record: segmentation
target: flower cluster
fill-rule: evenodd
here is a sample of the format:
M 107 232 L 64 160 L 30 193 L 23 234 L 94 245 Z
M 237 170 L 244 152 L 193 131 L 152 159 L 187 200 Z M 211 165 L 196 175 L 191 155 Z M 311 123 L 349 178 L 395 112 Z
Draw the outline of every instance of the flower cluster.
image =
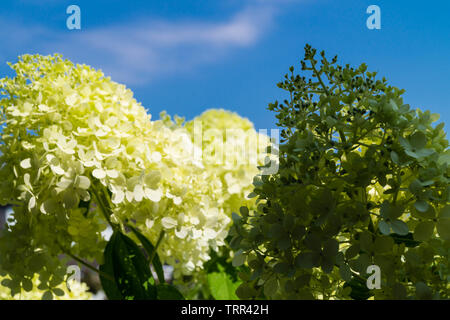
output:
M 165 113 L 161 114 L 161 122 L 168 128 L 184 137 L 188 137 L 185 142 L 190 146 L 183 154 L 191 158 L 202 167 L 201 172 L 191 178 L 197 197 L 196 203 L 203 205 L 182 212 L 174 223 L 174 236 L 180 239 L 175 242 L 162 242 L 162 254 L 168 263 L 175 266 L 175 278 L 182 274 L 191 274 L 196 266 L 197 272 L 203 263 L 210 259 L 209 252 L 210 248 L 216 251 L 223 245 L 231 222 L 231 213 L 238 210 L 240 206 L 245 205 L 254 208 L 255 200 L 247 197 L 253 188 L 254 177 L 259 174 L 258 165 L 263 165 L 266 157 L 266 149 L 270 142 L 269 138 L 263 134 L 258 134 L 249 120 L 241 117 L 235 113 L 219 109 L 211 109 L 190 121 L 184 123 L 184 119 L 175 116 L 175 122 Z M 170 256 L 174 252 L 179 252 L 183 251 L 183 261 L 189 261 L 181 268 L 176 268 L 180 260 L 178 255 Z M 195 241 L 201 234 L 198 227 L 207 229 L 202 238 Z M 142 226 L 145 234 L 152 231 Z M 188 192 L 194 192 L 190 187 Z M 179 241 L 186 239 L 186 243 Z
M 433 125 L 439 115 L 412 109 L 402 101 L 403 90 L 387 85 L 386 80 L 377 80 L 375 73 L 367 72 L 364 64 L 357 68 L 338 66 L 336 57 L 330 63 L 322 52 L 321 64 L 316 59 L 316 50 L 307 45 L 301 70 L 312 75 L 311 79 L 294 74 L 294 67 L 277 86 L 289 92 L 290 100 L 270 104 L 269 109 L 277 112 L 278 125 L 283 128 L 281 136 L 279 173 L 264 177 L 254 190 L 259 202 L 257 210 L 243 207 L 230 233 L 233 237 L 230 244 L 236 251 L 233 263 L 237 266 L 247 262 L 252 272 L 242 275 L 244 282 L 236 291 L 241 298 L 336 299 L 366 299 L 370 297 L 377 299 L 449 299 L 450 293 L 450 154 L 443 124 Z M 380 268 L 380 288 L 371 291 L 367 286 L 369 267 L 374 265 Z
M 257 168 L 266 163 L 267 158 L 276 161 L 266 149 L 271 144 L 268 136 L 256 132 L 251 121 L 236 114 L 223 110 L 208 110 L 201 115 L 188 122 L 186 127 L 193 137 L 195 143 L 195 130 L 196 124 L 200 124 L 203 132 L 203 162 L 210 176 L 210 181 L 216 181 L 216 196 L 219 200 L 218 204 L 228 215 L 239 210 L 241 205 L 255 206 L 255 201 L 247 197 L 252 191 L 254 186 L 253 182 L 258 179 L 257 177 L 262 171 Z
M 132 92 L 123 85 L 113 82 L 101 72 L 85 65 L 75 65 L 59 56 L 22 55 L 12 67 L 17 76 L 0 80 L 2 140 L 0 147 L 0 203 L 14 205 L 14 214 L 5 233 L 0 239 L 0 272 L 12 276 L 12 289 L 16 290 L 32 279 L 35 272 L 48 274 L 45 284 L 50 288 L 63 280 L 60 271 L 63 262 L 57 256 L 62 253 L 101 263 L 106 242 L 102 235 L 108 223 L 118 226 L 125 230 L 124 223 L 133 223 L 154 243 L 163 232 L 164 238 L 158 251 L 162 259 L 175 267 L 176 275 L 189 274 L 208 260 L 210 247 L 214 249 L 224 244 L 230 222 L 230 208 L 236 208 L 251 185 L 253 176 L 257 173 L 256 165 L 244 165 L 221 168 L 190 155 L 203 151 L 205 147 L 196 145 L 188 128 L 175 128 L 164 121 L 153 121 L 143 106 L 134 99 Z M 246 130 L 252 137 L 256 135 L 250 122 L 226 111 L 211 111 L 200 117 L 206 126 L 215 126 L 222 130 L 229 125 Z

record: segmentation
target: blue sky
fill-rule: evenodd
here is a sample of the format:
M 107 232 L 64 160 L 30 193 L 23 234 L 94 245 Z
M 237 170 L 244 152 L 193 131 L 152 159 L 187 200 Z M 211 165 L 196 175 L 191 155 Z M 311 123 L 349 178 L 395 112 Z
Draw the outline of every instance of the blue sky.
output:
M 370 69 L 387 78 L 391 84 L 406 89 L 405 102 L 413 106 L 439 113 L 449 129 L 450 58 L 450 1 L 437 0 L 425 2 L 416 0 L 253 0 L 193 1 L 171 0 L 160 1 L 78 0 L 2 0 L 0 15 L 0 75 L 10 74 L 6 61 L 16 61 L 18 55 L 25 53 L 51 54 L 57 52 L 78 63 L 85 63 L 101 69 L 116 81 L 124 83 L 135 92 L 135 97 L 156 117 L 162 110 L 190 118 L 209 108 L 223 108 L 235 111 L 253 121 L 257 128 L 274 128 L 274 114 L 266 110 L 268 103 L 285 96 L 276 86 L 291 65 L 298 66 L 306 42 L 331 56 L 337 54 L 341 63 L 357 65 L 365 61 Z M 81 30 L 67 30 L 66 25 L 66 7 L 76 3 L 81 9 Z M 370 30 L 366 27 L 367 7 L 374 4 L 381 8 L 382 30 Z

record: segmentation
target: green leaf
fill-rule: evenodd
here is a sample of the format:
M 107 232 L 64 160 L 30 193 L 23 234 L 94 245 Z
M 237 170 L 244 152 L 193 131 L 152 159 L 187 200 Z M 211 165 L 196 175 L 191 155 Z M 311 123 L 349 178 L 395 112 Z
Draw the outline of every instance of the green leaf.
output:
M 413 238 L 413 233 L 410 232 L 406 235 L 390 234 L 390 236 L 394 241 L 397 244 L 404 244 L 405 246 L 410 248 L 417 247 L 422 242 L 416 241 Z
M 392 231 L 393 229 L 394 233 L 396 233 L 400 235 L 404 235 L 408 234 L 409 230 L 407 224 L 404 222 L 400 220 L 395 220 L 391 222 Z
M 399 164 L 400 160 L 398 155 L 395 151 L 391 151 L 391 153 L 390 153 L 392 161 L 396 164 Z
M 439 216 L 441 219 L 444 218 L 450 219 L 450 205 L 447 205 L 440 211 L 440 215 Z
M 153 261 L 149 261 L 153 266 L 158 277 L 159 282 L 161 283 L 165 283 L 164 274 L 162 264 L 158 255 L 155 251 L 155 249 L 151 242 L 135 228 L 131 225 L 127 225 L 137 237 L 143 246 L 147 253 L 148 257 L 151 257 L 154 253 L 154 256 Z
M 402 215 L 404 211 L 404 207 L 400 206 L 398 206 L 390 205 L 388 209 L 388 217 L 391 221 L 392 220 L 396 219 Z
M 388 201 L 384 201 L 381 205 L 380 209 L 380 213 L 383 218 L 388 218 L 389 216 L 390 203 Z
M 249 199 L 257 197 L 257 194 L 253 192 L 252 192 L 248 194 L 247 197 Z
M 390 194 L 394 194 L 397 190 L 397 189 L 390 188 L 392 189 L 389 189 L 383 192 L 383 194 L 387 194 L 386 195 Z
M 295 262 L 296 266 L 303 268 L 309 269 L 314 267 L 317 266 L 319 258 L 318 253 L 308 252 L 303 252 L 305 253 L 301 253 L 296 257 Z
M 414 239 L 420 241 L 427 241 L 432 236 L 434 229 L 434 223 L 430 221 L 424 221 L 426 222 L 422 222 L 417 225 L 414 231 Z
M 250 299 L 255 294 L 255 290 L 248 284 L 244 282 L 236 289 L 236 295 L 241 299 Z
M 335 261 L 335 257 L 329 257 L 326 256 L 322 257 L 320 264 L 322 270 L 326 273 L 331 273 L 336 263 Z
M 117 239 L 114 243 L 113 256 L 114 270 L 114 274 L 118 287 L 125 299 L 141 300 L 146 299 L 155 299 L 157 294 L 156 289 L 151 282 L 152 276 L 147 259 L 144 256 L 140 249 L 132 239 L 121 233 L 117 233 Z
M 59 288 L 53 288 L 52 290 L 53 294 L 55 294 L 57 296 L 64 296 L 65 292 L 61 289 Z
M 306 228 L 304 226 L 300 225 L 296 226 L 295 226 L 292 232 L 292 235 L 298 240 L 302 238 L 306 233 Z
M 106 284 L 105 292 L 109 299 L 111 293 L 111 299 L 118 299 L 118 292 L 121 298 L 134 300 L 157 299 L 157 293 L 156 288 L 152 283 L 152 276 L 148 262 L 140 249 L 135 242 L 125 235 L 119 232 L 115 232 L 112 236 L 105 252 L 105 263 L 102 268 L 107 274 L 113 274 L 115 286 L 111 283 L 112 281 L 107 282 L 104 276 L 102 280 L 102 285 Z
M 406 288 L 402 285 L 398 283 L 396 283 L 393 287 L 393 294 L 395 299 L 405 299 L 407 295 L 407 293 Z
M 429 209 L 429 205 L 426 201 L 422 200 L 419 200 L 414 203 L 414 207 L 419 211 L 421 212 L 425 212 Z
M 11 279 L 5 278 L 7 279 L 4 279 L 1 281 L 1 285 L 5 287 L 11 287 L 12 281 Z
M 359 244 L 354 244 L 348 248 L 345 253 L 345 256 L 348 260 L 353 258 L 356 257 L 360 250 L 360 248 Z
M 264 295 L 267 297 L 271 297 L 277 292 L 279 285 L 278 280 L 276 277 L 272 277 L 264 283 Z
M 247 207 L 243 206 L 241 207 L 240 208 L 240 212 L 243 217 L 247 217 L 249 215 L 249 211 Z
M 357 277 L 353 277 L 351 281 L 347 282 L 344 284 L 344 288 L 349 286 L 352 290 L 349 296 L 355 300 L 366 300 L 372 296 L 374 295 L 371 292 L 367 287 L 365 279 L 361 279 Z
M 420 300 L 427 300 L 432 299 L 432 292 L 430 288 L 424 283 L 423 282 L 420 282 L 416 283 L 416 297 Z
M 413 180 L 409 186 L 409 190 L 414 194 L 418 194 L 423 188 L 423 186 L 419 179 L 415 179 L 414 182 Z
M 309 233 L 305 238 L 304 243 L 307 248 L 312 250 L 313 251 L 320 251 L 321 249 L 321 240 L 317 233 Z
M 426 220 L 431 220 L 435 218 L 436 216 L 436 212 L 433 206 L 427 204 L 428 207 L 426 211 L 422 211 L 416 210 L 415 215 L 417 215 Z
M 31 280 L 29 279 L 25 279 L 23 280 L 22 281 L 22 287 L 25 291 L 30 292 L 33 288 L 33 284 Z
M 117 238 L 117 233 L 114 233 L 111 237 L 106 246 L 104 252 L 104 264 L 100 265 L 99 269 L 101 273 L 100 274 L 100 278 L 102 287 L 105 293 L 109 300 L 122 300 L 123 298 L 116 281 L 110 280 L 115 278 L 114 275 L 113 253 L 114 247 L 114 243 Z M 106 278 L 102 273 L 107 275 L 112 279 Z
M 172 285 L 170 285 L 165 283 L 161 283 L 156 286 L 157 294 L 157 299 L 160 300 L 184 300 L 184 298 L 177 288 Z
M 426 146 L 427 140 L 426 135 L 419 131 L 410 136 L 409 140 L 412 147 L 418 150 L 422 149 Z
M 378 236 L 375 240 L 374 246 L 375 248 L 375 252 L 380 253 L 391 252 L 394 244 L 394 240 L 390 237 L 386 236 Z
M 244 264 L 246 259 L 246 256 L 244 255 L 242 250 L 238 250 L 235 254 L 234 258 L 233 256 L 232 264 L 234 267 L 238 267 Z
M 367 252 L 371 252 L 373 248 L 373 243 L 371 234 L 367 231 L 365 231 L 360 234 L 360 243 L 361 249 Z
M 436 225 L 437 231 L 438 232 L 440 237 L 446 240 L 450 240 L 450 219 L 439 219 Z
M 429 156 L 433 154 L 434 152 L 435 154 L 435 150 L 431 149 L 421 149 L 421 150 L 416 152 L 416 155 L 420 158 L 424 158 Z
M 277 239 L 281 238 L 286 235 L 286 232 L 281 224 L 277 223 L 271 225 L 268 235 L 269 237 Z
M 50 291 L 45 291 L 42 297 L 42 300 L 53 300 L 53 293 Z
M 389 235 L 390 233 L 390 228 L 391 228 L 389 224 L 386 222 L 382 220 L 381 222 L 380 220 L 378 226 L 381 233 L 385 235 Z
M 291 241 L 288 235 L 286 234 L 279 239 L 278 238 L 277 245 L 280 250 L 285 250 L 291 247 Z
M 337 254 L 339 251 L 339 244 L 337 240 L 333 239 L 330 239 L 326 241 L 323 248 L 323 255 L 326 257 L 334 258 Z
M 237 300 L 238 298 L 235 292 L 242 282 L 240 281 L 233 281 L 230 275 L 223 271 L 221 272 L 212 272 L 207 275 L 208 284 L 212 295 L 216 300 Z
M 232 212 L 232 219 L 234 223 L 235 221 L 235 223 L 239 222 L 242 218 L 241 216 L 234 212 Z
M 352 277 L 352 272 L 350 268 L 347 264 L 343 264 L 345 265 L 340 266 L 339 271 L 340 275 L 343 280 L 347 282 L 351 281 Z
M 273 271 L 276 273 L 282 274 L 286 274 L 288 273 L 290 268 L 288 264 L 284 262 L 279 262 L 281 263 L 278 263 L 274 266 Z
M 371 264 L 371 260 L 368 254 L 364 253 L 360 253 L 360 254 L 357 259 L 349 261 L 349 265 L 351 268 L 352 269 L 360 273 L 361 274 L 365 274 L 368 265 L 369 266 Z

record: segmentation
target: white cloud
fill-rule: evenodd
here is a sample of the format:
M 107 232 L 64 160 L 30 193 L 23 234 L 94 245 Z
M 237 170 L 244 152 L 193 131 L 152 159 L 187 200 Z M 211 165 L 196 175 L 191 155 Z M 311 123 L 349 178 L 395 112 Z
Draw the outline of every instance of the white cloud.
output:
M 145 84 L 154 78 L 193 68 L 222 59 L 234 50 L 254 45 L 272 25 L 276 10 L 274 6 L 268 2 L 263 4 L 259 1 L 242 9 L 226 21 L 168 21 L 164 20 L 154 21 L 143 20 L 136 22 L 113 25 L 92 29 L 83 29 L 79 31 L 56 31 L 41 25 L 19 24 L 11 20 L 0 23 L 0 34 L 3 43 L 8 43 L 0 57 L 4 61 L 5 55 L 11 56 L 26 53 L 34 53 L 49 54 L 57 52 L 79 63 L 85 63 L 101 69 L 115 80 L 132 84 Z

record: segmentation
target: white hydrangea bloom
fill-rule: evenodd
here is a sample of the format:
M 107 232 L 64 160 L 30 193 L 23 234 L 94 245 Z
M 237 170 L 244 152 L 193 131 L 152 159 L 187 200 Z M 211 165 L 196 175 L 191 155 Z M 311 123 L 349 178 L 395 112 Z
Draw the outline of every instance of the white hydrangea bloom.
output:
M 134 99 L 132 92 L 123 85 L 113 82 L 101 72 L 84 65 L 75 65 L 59 56 L 23 55 L 12 67 L 16 72 L 16 77 L 0 79 L 0 89 L 3 95 L 1 124 L 3 128 L 0 161 L 0 204 L 15 204 L 14 211 L 15 223 L 0 240 L 0 256 L 4 262 L 0 267 L 13 276 L 29 278 L 34 274 L 33 261 L 38 256 L 53 262 L 59 253 L 68 251 L 85 259 L 101 262 L 105 241 L 101 235 L 107 224 L 100 209 L 108 205 L 113 212 L 109 218 L 112 223 L 122 224 L 126 221 L 134 223 L 154 243 L 164 230 L 165 236 L 158 251 L 163 261 L 174 266 L 176 276 L 193 272 L 209 259 L 209 250 L 223 245 L 231 219 L 231 212 L 238 210 L 251 188 L 253 177 L 257 172 L 255 163 L 222 164 L 209 162 L 192 156 L 195 152 L 204 151 L 219 141 L 207 138 L 201 147 L 196 146 L 192 134 L 192 123 L 187 123 L 185 128 L 176 128 L 165 121 L 153 121 L 143 106 Z M 222 110 L 212 110 L 199 117 L 205 128 L 216 128 L 221 131 L 231 127 L 244 130 L 247 137 L 257 137 L 252 125 L 248 120 Z M 237 160 L 234 150 L 225 148 L 224 152 Z M 90 210 L 84 209 L 88 202 Z

